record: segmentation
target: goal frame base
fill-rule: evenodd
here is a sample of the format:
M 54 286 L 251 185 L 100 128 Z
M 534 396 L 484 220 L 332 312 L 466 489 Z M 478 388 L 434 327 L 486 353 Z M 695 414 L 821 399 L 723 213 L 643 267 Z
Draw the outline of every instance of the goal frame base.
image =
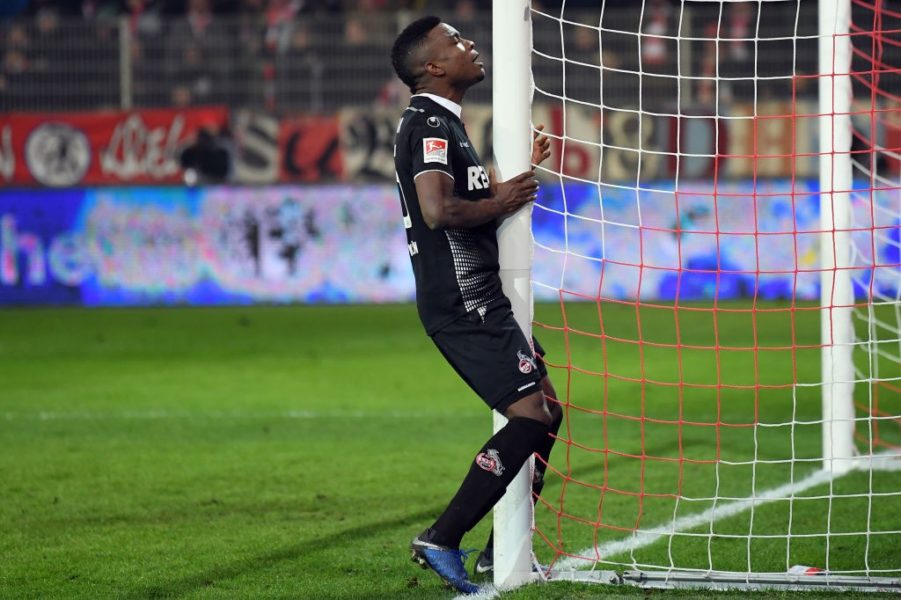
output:
M 548 583 L 562 581 L 611 585 L 626 585 L 648 589 L 692 589 L 718 591 L 814 591 L 901 592 L 901 578 L 883 577 L 862 577 L 821 574 L 798 575 L 783 573 L 759 573 L 693 572 L 683 571 L 649 572 L 635 570 L 619 571 L 605 570 L 556 572 L 552 570 L 547 576 Z

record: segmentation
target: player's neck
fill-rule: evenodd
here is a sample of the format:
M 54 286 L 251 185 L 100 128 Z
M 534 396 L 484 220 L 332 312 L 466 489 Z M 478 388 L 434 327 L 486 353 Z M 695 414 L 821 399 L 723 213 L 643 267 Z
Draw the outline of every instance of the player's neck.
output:
M 466 90 L 458 90 L 446 88 L 440 88 L 432 86 L 427 86 L 417 90 L 415 94 L 421 94 L 425 93 L 432 94 L 439 97 L 447 99 L 457 104 L 462 106 L 462 102 Z

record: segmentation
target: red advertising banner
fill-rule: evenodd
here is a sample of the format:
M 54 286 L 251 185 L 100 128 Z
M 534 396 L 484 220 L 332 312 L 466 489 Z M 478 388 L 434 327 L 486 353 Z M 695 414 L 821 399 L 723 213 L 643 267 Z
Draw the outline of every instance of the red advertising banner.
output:
M 180 183 L 183 177 L 178 157 L 182 149 L 193 142 L 196 132 L 203 127 L 210 127 L 218 131 L 228 123 L 228 110 L 223 107 L 206 108 L 143 110 L 123 112 L 71 113 L 24 113 L 0 115 L 0 185 L 10 185 L 62 187 L 80 185 L 141 184 Z
M 217 130 L 228 124 L 232 134 L 230 183 L 250 184 L 390 181 L 394 179 L 393 145 L 399 110 L 345 108 L 332 115 L 289 115 L 280 117 L 243 110 L 230 115 L 225 107 L 143 110 L 129 112 L 0 114 L 0 186 L 61 186 L 182 184 L 184 179 L 178 156 L 193 142 L 199 128 L 210 127 Z M 733 103 L 724 119 L 702 113 L 681 115 L 651 114 L 640 116 L 634 111 L 609 110 L 602 113 L 579 106 L 534 105 L 533 122 L 545 124 L 552 139 L 549 168 L 576 179 L 612 181 L 669 180 L 676 176 L 686 179 L 705 179 L 717 174 L 732 179 L 758 177 L 814 177 L 818 174 L 817 121 L 815 103 L 767 101 L 756 105 Z M 486 163 L 491 157 L 491 107 L 475 104 L 466 107 L 464 114 L 471 140 Z M 879 143 L 890 150 L 901 145 L 901 127 L 897 121 L 879 117 L 876 130 Z M 867 136 L 871 126 L 863 107 L 856 109 L 855 127 Z M 881 168 L 897 173 L 901 162 L 887 155 Z M 539 176 L 547 180 L 556 179 L 543 171 Z
M 298 116 L 284 118 L 280 121 L 278 142 L 281 161 L 279 176 L 280 181 L 289 182 L 308 182 L 331 181 L 343 179 L 345 173 L 343 156 L 340 143 L 340 131 L 338 118 L 334 116 Z

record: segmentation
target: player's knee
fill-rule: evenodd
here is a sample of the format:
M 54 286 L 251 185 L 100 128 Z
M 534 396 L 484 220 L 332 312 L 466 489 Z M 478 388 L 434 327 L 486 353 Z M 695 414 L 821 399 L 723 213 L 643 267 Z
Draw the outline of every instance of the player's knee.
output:
M 549 403 L 554 402 L 558 400 L 557 394 L 552 382 L 548 376 L 544 376 L 541 383 L 543 392 Z
M 513 403 L 504 411 L 504 415 L 509 419 L 516 418 L 528 418 L 539 422 L 549 427 L 552 423 L 553 419 L 546 404 L 543 392 L 539 392 L 525 397 Z
M 545 397 L 545 401 L 552 421 L 552 426 L 555 426 L 561 422 L 563 414 L 556 393 L 555 389 L 549 377 L 545 376 L 542 380 L 542 389 Z
M 556 401 L 548 399 L 546 403 L 551 419 L 551 425 L 559 424 L 562 420 L 563 416 L 563 412 L 560 406 Z

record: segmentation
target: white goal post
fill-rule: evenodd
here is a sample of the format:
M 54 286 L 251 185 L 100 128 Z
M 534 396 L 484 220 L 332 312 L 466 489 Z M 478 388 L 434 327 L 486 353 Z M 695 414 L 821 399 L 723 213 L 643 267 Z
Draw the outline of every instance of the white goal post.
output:
M 854 374 L 852 353 L 854 340 L 852 313 L 854 298 L 851 276 L 851 192 L 852 185 L 851 148 L 851 41 L 849 36 L 850 0 L 819 0 L 819 45 L 820 181 L 821 187 L 820 210 L 822 234 L 821 245 L 821 305 L 830 308 L 822 312 L 821 323 L 823 389 L 823 468 L 840 475 L 853 468 L 854 446 L 854 405 L 853 400 Z
M 531 152 L 530 112 L 531 108 L 531 77 L 530 66 L 531 28 L 529 0 L 498 0 L 493 3 L 493 63 L 505 67 L 501 69 L 492 69 L 493 85 L 493 118 L 494 162 L 499 180 L 507 180 L 529 169 Z M 494 545 L 494 583 L 500 588 L 515 587 L 531 581 L 532 561 L 531 531 L 533 520 L 531 493 L 531 476 L 535 459 L 530 459 L 509 486 L 507 492 L 494 509 L 495 538 Z M 531 268 L 532 261 L 531 206 L 526 206 L 502 222 L 498 231 L 500 274 L 505 294 L 510 298 L 515 318 L 528 339 L 531 335 L 532 311 Z M 501 429 L 507 421 L 503 416 L 494 412 L 494 431 Z
M 562 106 L 557 130 L 549 126 L 557 166 L 542 167 L 542 192 L 560 195 L 560 203 L 524 208 L 502 223 L 498 231 L 502 283 L 520 327 L 530 337 L 534 315 L 533 295 L 576 302 L 634 305 L 639 322 L 645 311 L 665 311 L 671 299 L 652 299 L 646 282 L 676 274 L 675 305 L 691 278 L 711 267 L 685 263 L 682 250 L 707 235 L 717 241 L 712 313 L 715 330 L 720 292 L 743 268 L 719 263 L 720 240 L 739 230 L 718 222 L 727 203 L 716 198 L 753 196 L 754 245 L 780 242 L 783 231 L 757 231 L 758 206 L 777 193 L 757 193 L 775 161 L 791 161 L 791 210 L 799 210 L 805 198 L 818 198 L 818 223 L 801 231 L 794 215 L 794 237 L 803 238 L 817 264 L 802 266 L 801 243 L 795 239 L 793 265 L 764 268 L 758 255 L 754 284 L 736 283 L 737 295 L 752 294 L 753 310 L 735 309 L 740 315 L 757 311 L 760 280 L 791 273 L 791 356 L 819 363 L 819 381 L 803 380 L 796 364 L 789 385 L 767 383 L 758 370 L 758 354 L 784 349 L 758 344 L 758 315 L 751 315 L 753 348 L 721 346 L 718 331 L 711 346 L 645 341 L 638 323 L 638 351 L 675 351 L 680 371 L 676 384 L 645 373 L 644 354 L 639 376 L 614 373 L 606 365 L 588 368 L 567 355 L 550 374 L 586 383 L 590 376 L 603 381 L 603 408 L 572 406 L 575 421 L 603 424 L 603 448 L 562 431 L 547 471 L 575 489 L 599 494 L 595 515 L 582 516 L 561 497 L 537 506 L 550 512 L 557 530 L 545 535 L 537 524 L 530 485 L 534 462 L 529 460 L 494 510 L 494 585 L 505 590 L 541 579 L 630 584 L 648 587 L 901 591 L 901 560 L 887 567 L 875 558 L 876 541 L 901 540 L 901 525 L 888 518 L 878 528 L 870 521 L 878 503 L 901 503 L 901 485 L 874 481 L 873 472 L 901 470 L 901 439 L 880 444 L 877 429 L 901 424 L 901 263 L 901 171 L 901 152 L 876 123 L 894 119 L 901 132 L 901 89 L 879 97 L 877 70 L 886 69 L 901 77 L 901 64 L 878 66 L 873 55 L 870 80 L 869 110 L 854 107 L 854 35 L 865 35 L 852 22 L 852 0 L 818 0 L 815 33 L 797 34 L 801 0 L 682 0 L 635 0 L 641 5 L 637 28 L 628 31 L 605 25 L 606 1 L 598 0 L 594 25 L 566 20 L 566 0 L 547 8 L 533 8 L 528 0 L 496 0 L 492 3 L 493 159 L 499 179 L 507 179 L 529 168 L 532 125 L 547 114 L 542 101 Z M 800 73 L 793 55 L 788 77 L 758 73 L 761 14 L 779 3 L 795 5 L 795 39 L 787 38 L 796 53 L 799 37 L 818 46 L 816 70 Z M 721 350 L 754 351 L 753 385 L 723 383 L 717 354 L 715 385 L 688 383 L 682 370 L 683 356 Z M 644 107 L 643 44 L 658 35 L 657 55 L 673 50 L 676 78 L 672 113 Z M 745 119 L 754 138 L 750 192 L 720 184 L 726 121 Z M 721 458 L 719 408 L 732 391 L 754 395 L 754 419 L 723 432 L 753 430 L 753 453 L 745 458 Z M 688 96 L 704 82 L 713 85 L 713 150 L 700 151 L 686 135 L 693 125 L 705 125 Z M 684 219 L 689 192 L 700 195 L 695 164 L 707 158 L 712 165 L 713 215 L 698 210 L 688 216 L 717 222 L 700 227 Z M 682 428 L 716 425 L 715 459 L 685 459 Z M 641 417 L 619 414 L 607 404 L 607 380 L 641 387 Z M 565 470 L 553 469 L 561 451 L 593 452 L 604 481 L 576 481 L 567 454 Z M 716 569 L 714 539 L 747 540 L 747 570 Z M 758 89 L 780 78 L 788 81 L 792 105 L 782 113 L 758 113 Z M 679 417 L 645 415 L 645 386 L 678 389 Z M 638 80 L 635 107 L 611 106 L 605 98 L 605 79 L 610 72 Z M 609 239 L 598 240 L 598 255 L 574 245 L 593 227 L 635 241 L 628 259 L 613 256 Z M 608 457 L 642 461 L 637 492 L 606 480 Z M 661 431 L 678 429 L 678 456 L 652 456 L 645 446 L 645 420 Z M 791 122 L 791 152 L 756 155 L 758 132 Z M 679 464 L 678 484 L 669 492 L 646 492 L 644 461 L 651 465 Z M 624 427 L 641 420 L 641 448 L 612 450 L 607 444 L 608 416 Z M 682 416 L 683 399 L 714 389 L 717 398 L 715 424 Z M 755 536 L 754 515 L 766 505 L 788 507 L 786 531 Z M 569 67 L 597 74 L 598 100 L 566 96 Z M 754 545 L 784 540 L 786 569 L 757 571 Z M 533 232 L 532 215 L 538 208 L 561 224 L 563 246 L 550 248 Z M 819 344 L 795 342 L 795 304 L 819 315 Z M 721 51 L 735 39 L 749 41 L 746 63 L 739 75 L 720 72 Z M 861 568 L 830 566 L 830 559 L 843 540 L 865 543 Z M 538 16 L 559 27 L 559 55 L 536 49 L 534 22 Z M 866 509 L 864 530 L 845 531 L 830 511 L 857 501 Z M 680 567 L 676 540 L 706 544 L 707 567 Z M 711 490 L 693 495 L 683 491 L 683 465 L 690 463 L 712 476 Z M 643 126 L 658 117 L 672 120 L 674 149 L 660 150 Z M 790 415 L 775 423 L 756 416 L 770 392 L 780 399 L 791 396 Z M 634 40 L 638 67 L 627 66 L 632 57 L 608 57 L 604 52 L 604 35 Z M 664 240 L 678 248 L 678 261 L 665 265 L 646 262 L 644 245 Z M 793 545 L 824 543 L 824 564 L 811 567 L 793 564 Z M 701 4 L 719 9 L 712 34 L 687 27 L 689 12 Z M 568 185 L 595 187 L 598 204 L 577 215 L 567 196 Z M 751 7 L 750 35 L 729 31 L 723 13 L 740 3 Z M 645 187 L 644 164 L 674 163 L 670 187 Z M 605 194 L 634 199 L 637 224 L 617 222 L 616 206 L 605 213 Z M 560 89 L 543 90 L 533 71 L 534 59 L 560 66 Z M 809 531 L 797 524 L 806 506 L 828 506 L 824 532 Z M 675 222 L 647 220 L 646 212 L 666 195 L 675 197 Z M 817 186 L 796 195 L 796 162 L 815 163 Z M 672 510 L 657 522 L 643 521 L 643 498 L 672 502 Z M 746 512 L 751 515 L 747 533 L 719 533 L 714 524 Z M 535 573 L 534 530 L 550 547 L 550 571 Z M 715 73 L 689 70 L 706 59 L 688 53 L 708 41 L 715 50 Z M 635 496 L 639 507 L 632 527 L 606 515 Z M 647 26 L 667 4 L 679 20 L 675 33 Z M 751 114 L 729 116 L 720 104 L 728 94 L 754 105 Z M 635 268 L 639 282 L 610 291 L 605 276 Z M 618 137 L 606 131 L 607 123 L 628 112 L 637 130 Z M 869 477 L 865 491 L 840 491 L 839 479 L 859 471 Z M 795 119 L 817 123 L 805 129 L 820 145 L 804 150 L 795 138 Z M 747 491 L 732 491 L 725 475 L 745 468 L 751 473 Z M 593 529 L 591 547 L 584 550 L 565 537 L 578 526 Z M 765 458 L 764 438 L 791 444 L 786 457 Z M 589 156 L 585 172 L 567 172 L 567 149 Z M 901 47 L 901 12 L 890 13 L 898 25 L 877 43 Z M 854 139 L 854 115 L 872 120 L 860 150 Z M 654 544 L 667 544 L 662 562 L 647 562 L 638 552 Z M 812 451 L 800 441 L 800 431 L 818 427 L 820 447 Z M 796 90 L 816 80 L 806 88 L 812 108 L 796 115 Z M 603 317 L 599 333 L 585 335 L 628 348 L 633 341 L 604 333 Z M 573 32 L 586 33 L 581 54 L 566 54 Z M 819 295 L 819 307 L 796 291 L 802 279 Z M 608 169 L 616 152 L 635 158 L 628 168 Z M 818 415 L 801 414 L 810 394 L 819 394 Z M 729 87 L 743 78 L 752 90 L 746 99 Z M 856 1 L 875 14 L 883 10 L 882 0 Z M 535 279 L 532 260 L 554 262 Z M 568 111 L 591 113 L 571 129 Z M 785 467 L 789 480 L 766 479 Z M 495 413 L 495 432 L 507 421 Z M 598 282 L 578 279 L 600 272 Z M 893 257 L 877 258 L 888 247 Z

